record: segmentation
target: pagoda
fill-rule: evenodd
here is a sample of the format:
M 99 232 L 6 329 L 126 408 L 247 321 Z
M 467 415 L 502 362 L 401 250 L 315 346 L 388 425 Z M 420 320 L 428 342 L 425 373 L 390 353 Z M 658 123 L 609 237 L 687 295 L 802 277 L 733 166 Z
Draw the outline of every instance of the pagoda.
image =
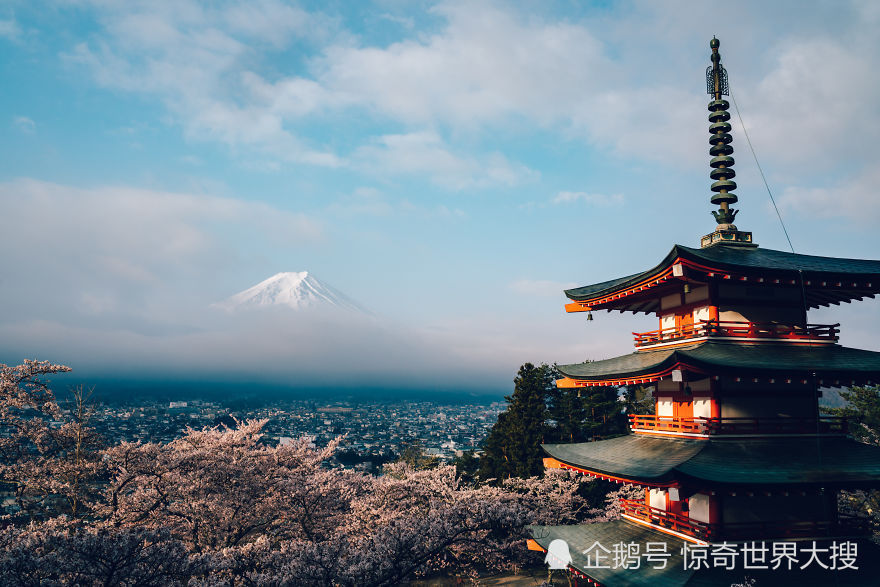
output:
M 616 438 L 576 444 L 545 444 L 545 467 L 567 469 L 593 477 L 644 488 L 643 498 L 623 501 L 619 520 L 572 526 L 533 526 L 529 547 L 559 558 L 561 540 L 570 555 L 561 560 L 577 583 L 608 585 L 730 585 L 751 576 L 760 585 L 880 585 L 880 560 L 867 521 L 838 512 L 839 491 L 880 487 L 880 448 L 853 441 L 845 419 L 820 415 L 819 402 L 823 388 L 880 383 L 880 353 L 840 346 L 838 324 L 809 324 L 808 310 L 873 297 L 880 292 L 880 261 L 812 256 L 762 248 L 734 224 L 737 200 L 726 72 L 720 61 L 719 41 L 713 37 L 707 74 L 711 198 L 717 227 L 694 248 L 676 244 L 657 266 L 642 272 L 565 291 L 567 312 L 617 311 L 657 315 L 657 329 L 634 334 L 634 353 L 605 360 L 559 366 L 558 388 L 652 385 L 656 411 L 650 415 L 629 415 L 630 433 Z

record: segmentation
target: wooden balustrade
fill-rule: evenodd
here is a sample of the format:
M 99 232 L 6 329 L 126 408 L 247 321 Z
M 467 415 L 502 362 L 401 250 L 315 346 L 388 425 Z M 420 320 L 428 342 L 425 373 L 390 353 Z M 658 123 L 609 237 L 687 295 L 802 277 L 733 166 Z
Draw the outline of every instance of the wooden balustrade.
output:
M 712 539 L 714 530 L 712 525 L 691 519 L 686 515 L 672 512 L 652 507 L 641 501 L 620 499 L 623 513 L 655 525 L 701 539 L 705 540 Z
M 815 418 L 757 417 L 709 418 L 678 418 L 653 415 L 629 415 L 631 429 L 638 431 L 714 435 L 749 434 L 846 434 L 848 430 L 848 421 L 847 417 L 821 416 L 818 420 Z
M 684 418 L 662 417 L 654 415 L 631 415 L 629 417 L 631 429 L 636 429 L 654 432 L 669 432 L 699 434 L 708 434 L 709 430 L 707 426 L 709 419 L 703 418 Z
M 674 342 L 691 338 L 710 337 L 721 337 L 766 340 L 816 341 L 826 343 L 832 343 L 838 340 L 839 324 L 827 325 L 810 324 L 804 325 L 723 321 L 704 321 L 680 327 L 674 327 L 639 333 L 633 333 L 636 347 Z

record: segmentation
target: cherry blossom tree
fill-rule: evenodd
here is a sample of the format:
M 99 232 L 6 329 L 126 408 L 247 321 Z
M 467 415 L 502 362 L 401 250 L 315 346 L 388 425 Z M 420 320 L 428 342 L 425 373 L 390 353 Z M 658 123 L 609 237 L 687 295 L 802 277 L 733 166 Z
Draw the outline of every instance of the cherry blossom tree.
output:
M 265 419 L 243 422 L 235 429 L 187 430 L 184 436 L 167 444 L 123 443 L 107 451 L 106 458 L 115 475 L 107 488 L 105 503 L 100 511 L 110 525 L 125 527 L 165 528 L 195 552 L 233 547 L 264 537 L 271 543 L 298 538 L 315 541 L 343 523 L 349 499 L 364 488 L 366 475 L 345 471 L 328 469 L 320 466 L 336 449 L 337 440 L 323 449 L 311 450 L 304 441 L 272 448 L 260 443 Z
M 0 435 L 0 469 L 8 483 L 14 484 L 21 503 L 58 500 L 65 508 L 43 508 L 29 525 L 7 525 L 0 533 L 0 584 L 201 585 L 395 585 L 414 577 L 441 574 L 477 578 L 484 572 L 511 569 L 536 560 L 524 547 L 528 524 L 557 525 L 610 517 L 627 488 L 610 494 L 608 507 L 593 507 L 583 498 L 583 477 L 562 470 L 527 479 L 512 478 L 496 483 L 464 482 L 451 465 L 419 470 L 403 461 L 387 466 L 381 477 L 328 467 L 327 463 L 339 440 L 317 449 L 303 441 L 271 447 L 262 438 L 265 420 L 238 421 L 233 428 L 187 429 L 181 438 L 167 443 L 124 443 L 98 451 L 90 428 L 87 395 L 82 388 L 75 390 L 67 418 L 40 377 L 68 369 L 59 365 L 33 362 L 0 371 L 4 399 L 0 404 L 0 423 L 7 435 Z M 92 491 L 98 474 L 106 479 L 99 495 Z
M 129 529 L 96 528 L 71 524 L 66 520 L 61 519 L 22 527 L 7 527 L 0 534 L 0 584 L 7 585 L 37 586 L 54 585 L 140 585 L 145 586 L 184 585 L 191 577 L 200 575 L 203 568 L 197 559 L 191 557 L 184 545 L 172 539 L 167 531 L 154 531 L 141 528 Z
M 47 383 L 47 375 L 71 371 L 69 367 L 42 361 L 28 360 L 17 366 L 0 365 L 0 471 L 0 481 L 14 492 L 17 506 L 16 517 L 45 518 L 62 512 L 76 518 L 81 515 L 94 496 L 95 483 L 103 470 L 99 456 L 100 440 L 89 425 L 90 410 L 86 391 L 81 387 L 71 390 L 70 410 L 62 410 Z

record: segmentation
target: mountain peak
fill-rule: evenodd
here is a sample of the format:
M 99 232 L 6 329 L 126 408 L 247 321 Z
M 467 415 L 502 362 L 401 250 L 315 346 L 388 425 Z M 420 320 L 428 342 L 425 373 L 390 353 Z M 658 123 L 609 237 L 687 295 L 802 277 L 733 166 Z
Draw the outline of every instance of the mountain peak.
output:
M 256 307 L 285 306 L 296 310 L 315 309 L 340 309 L 362 313 L 368 313 L 343 293 L 317 279 L 307 271 L 298 272 L 280 272 L 214 306 L 231 311 Z

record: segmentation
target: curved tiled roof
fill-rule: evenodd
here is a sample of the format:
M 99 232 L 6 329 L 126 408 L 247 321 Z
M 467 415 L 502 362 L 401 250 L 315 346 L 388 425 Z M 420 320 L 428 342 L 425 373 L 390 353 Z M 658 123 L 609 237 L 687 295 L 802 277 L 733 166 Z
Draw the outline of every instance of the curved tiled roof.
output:
M 720 373 L 735 371 L 745 376 L 754 373 L 782 374 L 787 373 L 799 373 L 809 376 L 832 378 L 880 381 L 880 352 L 844 347 L 836 345 L 808 346 L 799 346 L 787 344 L 752 344 L 706 341 L 690 346 L 650 351 L 642 351 L 605 360 L 558 366 L 559 371 L 567 377 L 583 381 L 635 378 L 639 376 L 659 372 L 679 363 Z
M 653 268 L 624 277 L 566 290 L 565 295 L 573 301 L 593 301 L 625 291 L 665 273 L 678 258 L 717 271 L 725 271 L 739 275 L 768 276 L 765 286 L 772 286 L 775 279 L 804 281 L 809 306 L 813 307 L 869 296 L 880 291 L 880 260 L 872 260 L 814 256 L 760 248 L 716 246 L 704 248 L 692 248 L 676 244 L 662 261 Z M 840 282 L 840 286 L 818 288 L 805 282 Z M 599 306 L 624 310 L 631 309 L 626 304 L 618 303 L 610 305 L 604 303 Z
M 706 441 L 701 440 L 661 439 L 645 436 L 629 435 L 602 441 L 565 444 L 543 444 L 544 450 L 559 461 L 577 466 L 589 463 L 589 470 L 622 478 L 661 480 L 668 478 L 675 467 L 691 458 L 701 451 Z
M 807 437 L 715 438 L 694 440 L 629 435 L 603 441 L 569 444 L 546 444 L 542 446 L 549 455 L 565 464 L 595 473 L 650 483 L 667 481 L 684 476 L 720 484 L 766 485 L 783 484 L 809 484 L 849 486 L 880 486 L 880 447 L 863 444 L 846 438 Z

